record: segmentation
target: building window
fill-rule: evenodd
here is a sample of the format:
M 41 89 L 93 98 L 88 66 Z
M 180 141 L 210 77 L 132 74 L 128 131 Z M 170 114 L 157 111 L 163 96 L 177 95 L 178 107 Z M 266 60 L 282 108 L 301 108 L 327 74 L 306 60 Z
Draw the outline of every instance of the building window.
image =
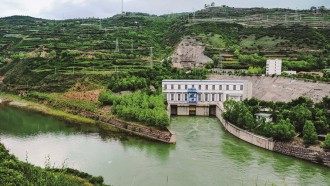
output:
M 205 101 L 208 101 L 208 94 L 205 94 Z
M 178 89 L 180 90 L 181 89 L 181 85 L 178 85 Z
M 243 90 L 243 85 L 240 85 L 240 90 Z
M 236 90 L 236 85 L 233 85 L 233 89 Z
M 219 85 L 219 90 L 222 90 L 222 85 Z
M 215 85 L 212 85 L 212 90 L 215 90 Z
M 184 94 L 184 98 L 185 96 L 184 100 L 187 101 L 187 94 Z
M 226 90 L 229 90 L 229 85 L 226 85 Z
M 208 90 L 208 85 L 205 85 L 205 90 Z
M 212 101 L 215 101 L 215 96 L 216 95 L 212 94 Z
M 194 88 L 194 85 L 192 85 L 192 88 Z
M 186 91 L 188 88 L 188 86 L 186 84 L 185 87 Z
M 174 85 L 171 85 L 171 89 L 174 89 Z
M 167 85 L 165 84 L 164 86 L 164 90 L 166 90 L 167 89 Z
M 174 99 L 174 94 L 171 94 L 171 101 L 175 100 Z
M 201 101 L 201 94 L 198 94 L 198 101 Z
M 178 101 L 181 101 L 181 94 L 178 94 Z
M 201 85 L 199 85 L 199 90 L 201 90 Z

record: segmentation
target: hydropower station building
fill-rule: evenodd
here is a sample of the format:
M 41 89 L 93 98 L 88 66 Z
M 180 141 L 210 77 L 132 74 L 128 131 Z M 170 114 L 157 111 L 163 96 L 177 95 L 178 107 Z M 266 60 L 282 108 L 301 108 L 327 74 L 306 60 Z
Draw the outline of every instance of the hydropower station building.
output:
M 240 80 L 162 80 L 162 87 L 163 93 L 166 98 L 170 110 L 170 114 L 175 115 L 211 115 L 215 114 L 215 105 L 219 102 L 223 102 L 230 99 L 241 101 L 252 97 L 252 84 L 250 81 Z

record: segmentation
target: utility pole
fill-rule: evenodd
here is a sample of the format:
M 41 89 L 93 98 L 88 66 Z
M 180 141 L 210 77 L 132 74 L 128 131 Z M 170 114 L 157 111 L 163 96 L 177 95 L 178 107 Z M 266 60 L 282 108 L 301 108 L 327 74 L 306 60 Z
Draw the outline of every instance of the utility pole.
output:
M 195 22 L 195 18 L 196 14 L 195 9 L 193 9 L 193 24 Z
M 122 9 L 121 13 L 124 14 L 124 0 L 122 0 Z

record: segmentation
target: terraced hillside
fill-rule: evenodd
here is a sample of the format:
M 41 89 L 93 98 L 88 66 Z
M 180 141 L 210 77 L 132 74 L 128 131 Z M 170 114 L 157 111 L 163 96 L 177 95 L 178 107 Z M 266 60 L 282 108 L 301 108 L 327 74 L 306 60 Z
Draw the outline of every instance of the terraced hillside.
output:
M 313 28 L 313 25 L 297 22 L 293 24 L 276 24 L 276 26 L 250 25 L 243 24 L 238 21 L 213 21 L 218 18 L 233 19 L 234 15 L 240 19 L 256 15 L 268 15 L 268 19 L 271 19 L 271 15 L 296 12 L 292 10 L 272 9 L 239 9 L 224 7 L 213 7 L 196 12 L 195 19 L 191 19 L 192 15 L 186 14 L 180 14 L 157 16 L 140 13 L 129 13 L 125 16 L 119 15 L 110 18 L 102 19 L 91 18 L 87 19 L 57 20 L 49 20 L 20 16 L 0 18 L 0 77 L 5 84 L 15 86 L 25 86 L 27 90 L 54 91 L 66 92 L 78 82 L 87 83 L 91 90 L 106 86 L 113 75 L 120 71 L 128 76 L 150 72 L 153 66 L 157 66 L 156 71 L 168 65 L 172 53 L 183 38 L 194 38 L 205 46 L 205 55 L 214 60 L 214 67 L 218 66 L 219 53 L 221 53 L 223 68 L 238 69 L 246 69 L 250 67 L 265 67 L 265 59 L 278 57 L 284 60 L 284 69 L 301 71 L 320 70 L 330 65 L 330 39 L 329 28 L 323 27 Z M 304 18 L 315 16 L 327 20 L 330 13 L 316 14 L 300 11 Z M 149 79 L 148 83 L 155 80 Z M 178 73 L 174 69 L 173 74 Z

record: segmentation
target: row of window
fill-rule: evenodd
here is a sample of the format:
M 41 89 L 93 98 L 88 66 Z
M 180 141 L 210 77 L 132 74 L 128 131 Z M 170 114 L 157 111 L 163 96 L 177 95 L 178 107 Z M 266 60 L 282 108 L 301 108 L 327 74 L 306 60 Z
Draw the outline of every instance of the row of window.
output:
M 204 96 L 202 96 L 199 94 L 198 96 L 197 94 L 198 100 L 199 101 L 222 101 L 222 94 L 204 94 Z M 175 94 L 170 94 L 170 100 L 173 101 L 188 101 L 188 94 L 177 94 L 177 100 L 175 100 Z M 219 96 L 216 96 L 217 95 Z
M 198 88 L 198 90 L 230 90 L 230 86 L 228 85 L 200 85 L 196 86 L 194 85 L 190 85 L 188 88 L 188 85 L 178 85 L 178 90 L 185 89 L 183 90 L 187 90 L 189 88 Z M 165 84 L 164 86 L 164 90 L 174 90 L 174 86 L 173 84 L 169 86 L 170 85 Z M 231 90 L 243 90 L 243 85 L 233 85 L 233 89 Z M 205 89 L 202 89 L 203 88 Z

